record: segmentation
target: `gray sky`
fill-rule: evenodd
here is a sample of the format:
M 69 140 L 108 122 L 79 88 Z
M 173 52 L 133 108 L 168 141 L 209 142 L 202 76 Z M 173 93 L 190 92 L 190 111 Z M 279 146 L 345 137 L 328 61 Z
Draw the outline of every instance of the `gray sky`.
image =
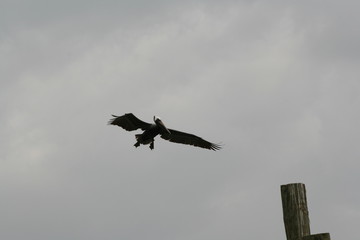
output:
M 1 0 L 0 5 L 0 135 L 0 185 L 1 197 L 0 238 L 10 240 L 72 240 L 119 239 L 180 240 L 285 239 L 279 185 L 302 181 L 307 187 L 312 233 L 329 232 L 334 239 L 356 240 L 360 220 L 359 161 L 360 84 L 359 79 L 360 52 L 359 1 L 230 1 L 110 1 L 66 1 L 11 1 Z M 106 124 L 112 114 L 120 115 L 131 111 L 142 120 L 151 122 L 153 115 L 159 115 L 168 127 L 196 134 L 214 143 L 223 142 L 224 150 L 214 152 L 156 139 L 154 152 L 146 146 L 134 149 L 134 134 Z

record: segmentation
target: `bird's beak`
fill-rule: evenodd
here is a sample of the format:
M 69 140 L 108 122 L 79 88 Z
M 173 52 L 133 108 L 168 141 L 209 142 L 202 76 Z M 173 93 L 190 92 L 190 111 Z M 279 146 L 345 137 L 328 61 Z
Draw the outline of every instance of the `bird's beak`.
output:
M 165 126 L 164 123 L 160 120 L 159 119 L 159 124 L 162 129 L 163 130 L 167 132 L 168 134 L 172 134 L 171 133 Z
M 170 135 L 171 133 L 166 127 L 165 129 Z

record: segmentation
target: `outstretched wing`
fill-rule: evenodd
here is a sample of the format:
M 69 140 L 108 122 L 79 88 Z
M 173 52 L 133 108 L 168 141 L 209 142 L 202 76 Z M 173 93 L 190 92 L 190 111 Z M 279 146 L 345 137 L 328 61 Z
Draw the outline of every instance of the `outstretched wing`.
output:
M 114 118 L 109 120 L 108 124 L 111 125 L 115 125 L 119 126 L 128 131 L 131 131 L 139 129 L 146 130 L 150 128 L 151 124 L 147 123 L 142 121 L 136 117 L 131 113 L 128 113 L 122 116 L 118 116 L 112 115 Z
M 161 138 L 162 138 L 171 142 L 185 144 L 191 145 L 216 151 L 221 149 L 220 145 L 209 142 L 195 135 L 186 133 L 171 129 L 167 129 L 169 130 L 171 134 L 164 132 L 161 133 Z

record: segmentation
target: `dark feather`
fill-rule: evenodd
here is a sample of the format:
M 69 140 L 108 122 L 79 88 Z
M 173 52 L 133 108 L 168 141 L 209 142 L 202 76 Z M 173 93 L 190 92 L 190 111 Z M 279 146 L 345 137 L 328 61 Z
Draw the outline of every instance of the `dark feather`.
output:
M 119 126 L 128 131 L 131 131 L 139 129 L 146 130 L 150 128 L 151 124 L 144 122 L 136 117 L 131 113 L 128 113 L 122 116 L 118 116 L 112 115 L 114 118 L 109 121 L 108 124 L 112 125 L 116 125 Z
M 216 151 L 221 149 L 220 145 L 209 142 L 195 135 L 186 133 L 171 129 L 169 129 L 169 130 L 171 134 L 164 132 L 161 133 L 161 138 L 162 138 L 171 142 L 185 144 L 191 145 Z

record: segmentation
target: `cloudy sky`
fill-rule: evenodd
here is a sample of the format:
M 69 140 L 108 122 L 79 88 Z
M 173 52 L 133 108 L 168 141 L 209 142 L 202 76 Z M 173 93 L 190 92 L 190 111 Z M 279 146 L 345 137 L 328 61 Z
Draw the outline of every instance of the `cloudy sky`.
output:
M 360 120 L 360 60 L 359 1 L 325 1 L 203 0 L 146 1 L 142 0 L 102 1 L 69 0 L 57 1 L 35 0 L 0 0 L 0 137 L 0 238 L 8 240 L 93 240 L 101 239 L 152 240 L 285 239 L 279 185 L 295 182 L 306 183 L 312 233 L 329 232 L 333 239 L 357 240 L 360 217 L 359 164 Z M 215 152 L 156 139 L 153 152 L 147 146 L 133 147 L 135 134 L 107 124 L 111 114 L 121 115 L 130 111 L 143 120 L 151 123 L 153 115 L 159 115 L 168 127 L 196 134 L 210 141 L 225 144 L 221 151 Z

